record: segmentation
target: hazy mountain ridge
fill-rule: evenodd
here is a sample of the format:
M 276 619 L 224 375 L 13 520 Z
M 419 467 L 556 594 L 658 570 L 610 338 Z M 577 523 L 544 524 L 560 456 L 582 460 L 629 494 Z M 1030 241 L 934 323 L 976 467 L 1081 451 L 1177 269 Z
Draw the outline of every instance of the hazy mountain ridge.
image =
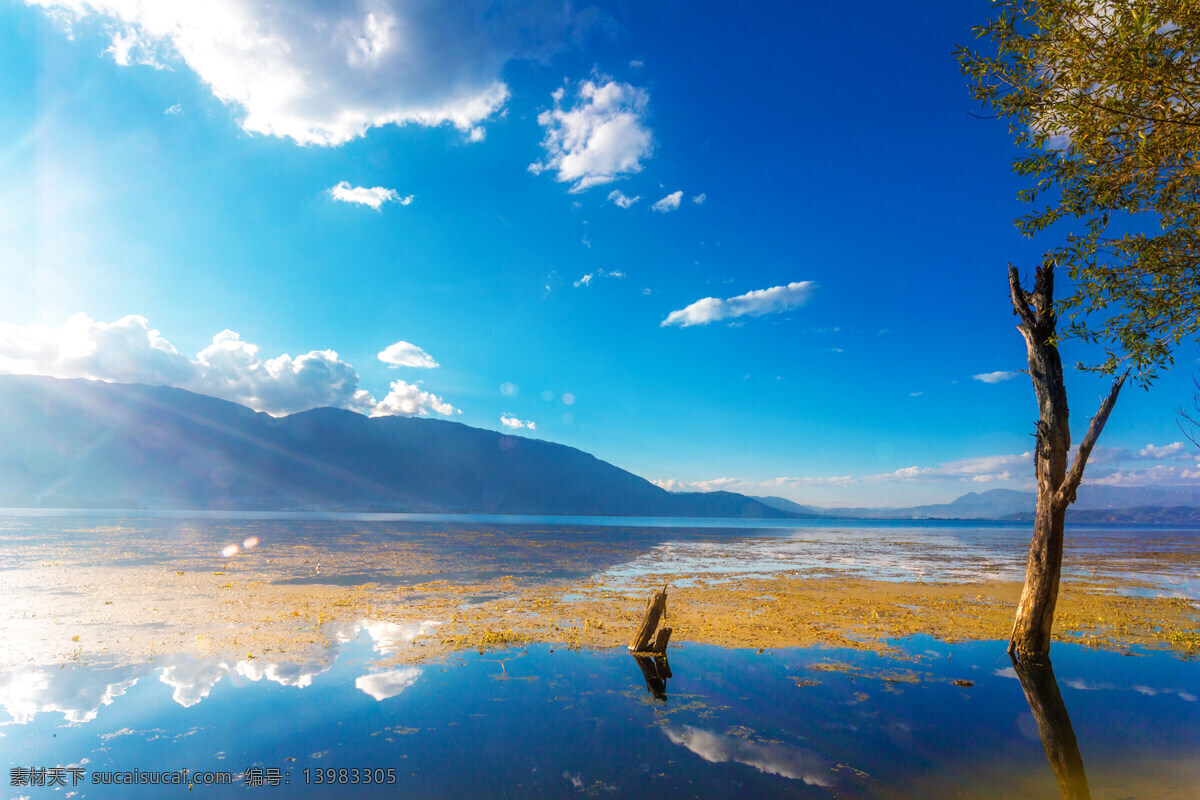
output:
M 1166 524 L 1185 524 L 1200 521 L 1200 488 L 1161 486 L 1133 487 L 1113 487 L 1086 483 L 1086 477 L 1075 502 L 1068 511 L 1068 519 L 1074 522 L 1096 522 Z M 970 492 L 949 503 L 896 508 L 819 508 L 799 505 L 781 498 L 757 497 L 764 503 L 782 508 L 803 509 L 814 514 L 834 518 L 879 519 L 969 519 L 1023 521 L 1032 520 L 1036 505 L 1036 493 L 1007 489 L 994 489 L 979 493 Z
M 22 376 L 0 376 L 0 502 L 12 505 L 183 508 L 432 511 L 549 514 L 786 518 L 793 515 L 732 492 L 673 494 L 582 451 L 559 444 L 488 431 L 448 421 L 402 417 L 369 418 L 350 411 L 322 408 L 277 418 L 229 402 L 173 388 Z

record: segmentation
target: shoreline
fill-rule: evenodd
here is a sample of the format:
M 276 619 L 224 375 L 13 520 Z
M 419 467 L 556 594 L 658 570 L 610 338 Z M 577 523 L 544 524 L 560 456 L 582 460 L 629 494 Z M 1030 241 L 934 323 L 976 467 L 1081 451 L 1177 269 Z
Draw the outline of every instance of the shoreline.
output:
M 45 584 L 42 603 L 13 603 L 1 628 L 9 647 L 9 667 L 56 663 L 123 663 L 166 655 L 211 656 L 279 662 L 323 658 L 340 631 L 377 624 L 393 642 L 383 661 L 414 664 L 458 652 L 533 643 L 570 648 L 611 648 L 627 645 L 652 590 L 669 585 L 666 624 L 674 629 L 672 644 L 693 643 L 752 649 L 824 646 L 889 652 L 890 641 L 922 633 L 946 642 L 1007 639 L 1021 583 L 1010 581 L 967 583 L 900 582 L 838 577 L 782 576 L 733 580 L 674 574 L 646 575 L 627 587 L 595 580 L 527 585 L 507 576 L 484 582 L 456 583 L 440 580 L 393 588 L 374 585 L 282 584 L 216 571 L 189 574 L 144 567 L 77 567 L 55 570 L 56 579 Z M 1147 588 L 1143 584 L 1072 580 L 1061 587 L 1054 640 L 1119 651 L 1137 648 L 1168 650 L 1185 659 L 1200 654 L 1200 603 L 1181 598 L 1131 596 L 1117 593 Z M 11 595 L 13 573 L 0 577 L 0 589 Z

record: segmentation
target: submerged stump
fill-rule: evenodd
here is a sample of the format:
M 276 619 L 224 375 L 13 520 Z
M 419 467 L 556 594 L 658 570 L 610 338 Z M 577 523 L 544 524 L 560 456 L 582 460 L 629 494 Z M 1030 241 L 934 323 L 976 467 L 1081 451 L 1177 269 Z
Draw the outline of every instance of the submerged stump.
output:
M 650 599 L 642 622 L 628 646 L 629 651 L 636 653 L 643 653 L 664 654 L 672 632 L 671 627 L 665 627 L 658 629 L 659 622 L 665 616 L 667 595 L 666 586 L 662 590 L 654 592 Z

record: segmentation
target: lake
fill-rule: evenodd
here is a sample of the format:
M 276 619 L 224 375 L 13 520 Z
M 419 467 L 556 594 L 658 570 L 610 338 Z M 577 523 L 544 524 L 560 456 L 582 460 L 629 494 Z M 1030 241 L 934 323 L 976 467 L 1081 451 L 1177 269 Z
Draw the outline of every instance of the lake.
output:
M 1057 642 L 1051 670 L 1014 669 L 999 638 L 950 643 L 920 634 L 852 647 L 724 648 L 685 639 L 672 645 L 667 662 L 635 659 L 620 647 L 571 647 L 546 641 L 413 653 L 455 614 L 492 606 L 492 595 L 460 597 L 411 617 L 402 613 L 414 596 L 497 584 L 496 596 L 534 586 L 600 580 L 608 593 L 648 575 L 690 575 L 702 586 L 837 575 L 906 585 L 1003 583 L 1020 571 L 1027 532 L 1022 526 L 868 522 L 768 525 L 595 520 L 411 519 L 373 515 L 276 515 L 120 514 L 71 512 L 0 517 L 0 588 L 7 598 L 0 680 L 0 747 L 10 797 L 160 797 L 192 789 L 193 796 L 242 796 L 248 791 L 307 797 L 844 797 L 848 798 L 1081 797 L 1083 781 L 1096 798 L 1193 798 L 1200 792 L 1200 665 L 1187 651 L 1130 646 L 1102 649 Z M 243 653 L 196 647 L 143 648 L 145 632 L 169 628 L 171 620 L 107 618 L 132 607 L 128 587 L 96 577 L 109 574 L 135 581 L 208 579 L 264 587 L 290 598 L 337 594 L 370 579 L 376 605 L 392 597 L 388 613 L 314 620 L 313 643 L 304 649 Z M 1082 582 L 1125 584 L 1131 595 L 1196 600 L 1196 531 L 1069 529 L 1068 572 Z M 96 783 L 120 779 L 186 781 L 180 785 Z M 186 584 L 197 592 L 180 603 L 201 604 L 207 584 Z M 63 582 L 73 575 L 89 576 L 75 591 Z M 258 539 L 235 556 L 221 550 Z

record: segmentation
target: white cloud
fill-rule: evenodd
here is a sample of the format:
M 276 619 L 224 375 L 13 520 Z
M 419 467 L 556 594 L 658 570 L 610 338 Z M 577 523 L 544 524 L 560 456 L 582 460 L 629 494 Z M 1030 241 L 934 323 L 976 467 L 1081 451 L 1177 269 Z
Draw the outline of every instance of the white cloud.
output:
M 706 201 L 707 197 L 706 193 L 701 193 L 696 195 L 691 198 L 692 202 L 697 205 L 703 205 Z
M 1119 469 L 1105 475 L 1089 476 L 1086 482 L 1097 485 L 1135 487 L 1153 485 L 1197 485 L 1200 481 L 1200 466 L 1194 469 L 1185 467 L 1160 465 L 1144 469 Z
M 727 491 L 740 487 L 752 486 L 752 483 L 739 479 L 727 477 L 721 477 L 713 479 L 698 481 L 682 481 L 674 479 L 654 479 L 652 483 L 668 491 L 698 491 L 702 492 Z
M 213 337 L 213 343 L 199 352 L 195 363 L 200 368 L 197 380 L 182 384 L 183 388 L 224 398 L 273 415 L 283 415 L 318 407 L 330 406 L 366 412 L 374 405 L 370 394 L 359 387 L 359 378 L 353 366 L 339 358 L 336 352 L 329 350 L 312 351 L 294 358 L 285 354 L 263 361 L 258 357 L 258 346 L 242 341 L 237 333 L 227 330 Z M 109 376 L 111 380 L 125 381 L 121 376 Z
M 358 187 L 352 186 L 346 181 L 342 181 L 328 190 L 334 200 L 368 206 L 379 212 L 383 203 L 394 202 L 406 207 L 414 200 L 414 195 L 402 196 L 395 190 L 382 187 Z
M 537 430 L 536 423 L 531 421 L 523 421 L 509 414 L 502 414 L 500 420 L 504 426 L 513 429 L 520 429 L 525 428 L 531 430 Z
M 182 108 L 181 104 L 177 103 L 164 110 L 164 115 L 176 115 L 182 112 Z
M 793 487 L 804 486 L 836 486 L 856 484 L 861 480 L 850 475 L 841 476 L 813 476 L 795 477 L 781 476 L 763 482 L 763 486 L 789 486 Z
M 524 3 L 470 0 L 453 4 L 371 0 L 347 3 L 298 2 L 280 3 L 269 0 L 210 0 L 206 2 L 147 2 L 143 0 L 26 0 L 69 25 L 94 20 L 112 39 L 108 52 L 119 64 L 159 64 L 159 58 L 182 62 L 222 101 L 238 111 L 243 130 L 292 139 L 300 144 L 337 145 L 364 135 L 370 128 L 389 124 L 452 125 L 474 138 L 483 138 L 479 124 L 504 107 L 510 91 L 500 77 L 504 64 L 515 59 L 545 58 L 593 22 L 596 12 L 571 13 L 552 0 Z
M 70 317 L 61 327 L 23 326 L 0 323 L 0 373 L 45 375 L 61 378 L 84 378 L 96 380 L 117 380 L 133 383 L 162 383 L 176 385 L 194 382 L 201 375 L 198 366 L 181 354 L 140 316 L 130 315 L 111 323 L 97 322 L 82 313 Z
M 561 88 L 554 93 L 554 108 L 539 114 L 538 121 L 546 131 L 543 143 L 547 159 L 530 165 L 529 169 L 536 174 L 549 170 L 557 170 L 556 179 L 561 182 L 573 182 L 570 192 L 578 192 L 642 171 L 642 161 L 653 154 L 653 136 L 644 121 L 649 101 L 648 93 L 629 84 L 610 81 L 602 85 L 589 80 L 580 84 L 576 106 L 563 109 L 564 92 Z
M 746 316 L 760 316 L 784 311 L 803 305 L 817 286 L 813 281 L 803 281 L 751 292 L 723 300 L 711 297 L 701 299 L 680 310 L 672 311 L 660 326 L 678 325 L 682 327 L 707 324 L 712 322 Z
M 994 384 L 1014 378 L 1022 373 L 1012 371 L 997 371 L 993 372 L 972 375 L 972 379 L 988 384 Z
M 627 196 L 619 190 L 614 189 L 606 198 L 611 202 L 622 208 L 629 208 L 641 199 L 640 195 L 631 198 Z
M 116 382 L 174 386 L 236 402 L 278 416 L 329 405 L 375 416 L 397 414 L 457 413 L 456 409 L 441 398 L 397 380 L 385 400 L 377 403 L 369 392 L 361 388 L 356 370 L 331 350 L 315 350 L 296 357 L 286 354 L 263 360 L 256 345 L 243 341 L 237 333 L 227 329 L 213 337 L 212 343 L 191 359 L 178 352 L 143 316 L 131 315 L 111 323 L 94 321 L 85 314 L 75 314 L 60 327 L 0 325 L 0 374 L 26 374 Z
M 377 358 L 393 367 L 437 368 L 440 364 L 420 347 L 405 341 L 398 341 L 379 352 Z
M 946 462 L 933 467 L 915 465 L 886 473 L 872 475 L 862 478 L 866 482 L 881 482 L 902 481 L 909 482 L 955 480 L 983 483 L 1012 480 L 1016 476 L 1032 475 L 1033 457 L 1031 450 L 1019 455 L 999 455 L 978 457 Z
M 1173 459 L 1181 457 L 1192 457 L 1192 454 L 1188 452 L 1187 446 L 1182 442 L 1177 441 L 1170 444 L 1159 447 L 1152 444 L 1148 444 L 1138 452 L 1139 456 L 1146 459 L 1158 460 Z
M 152 67 L 156 69 L 163 69 L 155 43 L 151 40 L 144 38 L 137 29 L 128 29 L 113 33 L 111 37 L 111 45 L 104 52 L 112 56 L 115 63 L 122 66 L 129 66 L 135 64 Z
M 669 194 L 653 204 L 650 208 L 654 211 L 662 213 L 667 213 L 675 210 L 679 208 L 681 203 L 683 193 L 681 190 Z
M 401 380 L 391 382 L 389 394 L 369 411 L 371 417 L 387 416 L 406 416 L 427 415 L 431 411 L 444 416 L 462 412 L 437 396 L 421 390 L 419 385 L 409 384 Z
M 573 287 L 580 288 L 590 286 L 594 279 L 607 277 L 608 278 L 621 279 L 625 277 L 625 273 L 619 270 L 611 271 L 607 271 L 603 269 L 598 269 L 593 272 L 584 274 L 581 278 L 573 282 Z

